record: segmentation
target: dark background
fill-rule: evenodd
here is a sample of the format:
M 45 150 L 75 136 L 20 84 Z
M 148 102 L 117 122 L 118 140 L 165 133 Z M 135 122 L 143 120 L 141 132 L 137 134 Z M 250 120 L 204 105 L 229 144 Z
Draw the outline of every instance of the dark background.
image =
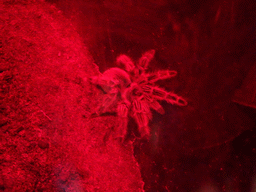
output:
M 255 63 L 255 38 L 256 5 L 254 1 L 244 0 L 194 1 L 188 0 L 172 1 L 162 0 L 158 1 L 152 0 L 123 0 L 117 2 L 113 0 L 86 1 L 58 0 L 48 0 L 63 11 L 64 15 L 72 21 L 96 63 L 102 72 L 111 67 L 115 67 L 115 58 L 120 54 L 126 54 L 135 59 L 139 58 L 144 51 L 151 49 L 156 49 L 155 59 L 151 62 L 149 70 L 170 69 L 177 70 L 178 76 L 165 82 L 160 82 L 161 86 L 186 98 L 189 103 L 187 107 L 180 108 L 166 103 L 162 103 L 167 113 L 163 116 L 155 114 L 150 126 L 152 130 L 152 138 L 148 141 L 134 140 L 134 154 L 140 166 L 146 191 L 254 191 L 256 187 L 255 162 L 256 151 L 255 108 L 242 106 L 232 101 L 237 90 L 241 88 L 244 81 Z M 256 92 L 254 89 L 241 95 L 245 98 Z M 134 134 L 130 130 L 130 138 L 134 138 Z M 133 127 L 132 121 L 129 127 Z M 250 83 L 255 85 L 255 81 Z

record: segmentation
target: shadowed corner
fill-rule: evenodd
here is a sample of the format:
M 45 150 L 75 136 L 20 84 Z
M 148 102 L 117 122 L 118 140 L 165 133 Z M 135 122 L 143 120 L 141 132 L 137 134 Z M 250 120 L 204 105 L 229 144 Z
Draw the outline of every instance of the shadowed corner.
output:
M 234 102 L 244 106 L 249 107 L 256 109 L 256 64 L 253 66 L 252 66 L 240 89 L 237 90 L 232 100 Z

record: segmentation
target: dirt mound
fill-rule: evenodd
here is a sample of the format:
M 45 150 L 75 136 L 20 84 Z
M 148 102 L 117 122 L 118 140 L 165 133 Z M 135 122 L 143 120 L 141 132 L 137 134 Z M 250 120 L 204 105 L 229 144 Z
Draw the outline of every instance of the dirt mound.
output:
M 139 170 L 133 155 L 132 145 L 123 146 L 110 138 L 106 141 L 106 134 L 111 133 L 111 129 L 116 123 L 116 117 L 99 117 L 91 119 L 90 115 L 98 102 L 98 90 L 89 84 L 86 80 L 89 76 L 98 74 L 98 69 L 91 58 L 71 23 L 54 7 L 44 2 L 24 1 L 5 1 L 0 4 L 1 13 L 0 18 L 1 48 L 0 83 L 1 87 L 0 98 L 0 123 L 1 127 L 0 134 L 1 142 L 0 149 L 1 169 L 0 182 L 0 189 L 4 191 L 142 191 L 143 184 Z

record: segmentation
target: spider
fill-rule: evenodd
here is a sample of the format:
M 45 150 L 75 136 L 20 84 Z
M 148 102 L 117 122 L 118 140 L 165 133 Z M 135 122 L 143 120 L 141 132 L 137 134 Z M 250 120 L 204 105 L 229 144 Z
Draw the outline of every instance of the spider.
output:
M 142 57 L 134 63 L 131 58 L 123 54 L 117 57 L 116 62 L 119 67 L 114 67 L 107 70 L 98 76 L 91 77 L 90 80 L 91 83 L 98 86 L 103 90 L 104 94 L 101 104 L 97 108 L 95 113 L 98 115 L 102 115 L 110 110 L 110 108 L 114 107 L 120 122 L 117 130 L 117 137 L 121 137 L 123 139 L 127 133 L 127 128 L 129 116 L 133 118 L 137 124 L 139 133 L 143 137 L 149 138 L 150 134 L 149 122 L 152 118 L 152 114 L 151 109 L 152 109 L 161 114 L 165 113 L 164 108 L 157 102 L 163 100 L 173 105 L 183 106 L 187 106 L 187 101 L 176 94 L 165 90 L 154 84 L 158 81 L 171 78 L 176 76 L 177 72 L 173 70 L 161 70 L 151 73 L 147 73 L 148 64 L 153 58 L 155 54 L 155 50 L 152 49 L 142 54 Z

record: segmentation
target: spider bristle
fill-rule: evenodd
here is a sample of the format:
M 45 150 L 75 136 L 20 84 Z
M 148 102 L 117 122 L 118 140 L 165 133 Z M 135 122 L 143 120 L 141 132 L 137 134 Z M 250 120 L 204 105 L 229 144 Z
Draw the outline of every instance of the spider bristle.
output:
M 155 54 L 155 50 L 153 49 L 150 50 L 144 53 L 142 57 L 146 57 L 150 60 L 152 60 Z
M 135 118 L 137 122 L 139 127 L 142 127 L 147 125 L 148 124 L 148 120 L 147 116 L 143 113 L 139 112 L 141 113 L 135 113 Z
M 154 88 L 152 92 L 152 94 L 155 98 L 163 100 L 161 99 L 164 99 L 166 96 L 167 92 L 159 88 L 155 87 Z
M 148 78 L 149 83 L 150 82 L 154 82 L 158 80 L 159 79 L 157 74 L 155 73 L 151 74 L 150 74 Z
M 164 114 L 165 112 L 162 106 L 155 100 L 154 100 L 150 103 L 150 107 L 154 109 L 156 111 L 161 114 Z
M 152 91 L 153 87 L 148 85 L 146 85 L 142 86 L 143 93 L 144 92 L 149 93 L 149 95 Z

